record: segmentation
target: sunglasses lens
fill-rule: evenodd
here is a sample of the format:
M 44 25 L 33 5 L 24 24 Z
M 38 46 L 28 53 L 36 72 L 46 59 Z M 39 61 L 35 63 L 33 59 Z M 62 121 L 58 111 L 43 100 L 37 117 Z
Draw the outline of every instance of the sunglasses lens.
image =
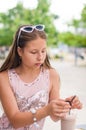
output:
M 44 26 L 42 25 L 38 25 L 37 24 L 36 29 L 40 31 L 40 30 L 44 30 Z
M 37 25 L 35 26 L 26 26 L 22 28 L 21 29 L 21 30 L 29 33 L 30 31 L 30 33 L 35 29 L 39 31 L 43 31 L 45 26 L 43 25 Z
M 33 28 L 31 27 L 25 27 L 24 30 L 28 32 L 32 32 L 33 30 Z

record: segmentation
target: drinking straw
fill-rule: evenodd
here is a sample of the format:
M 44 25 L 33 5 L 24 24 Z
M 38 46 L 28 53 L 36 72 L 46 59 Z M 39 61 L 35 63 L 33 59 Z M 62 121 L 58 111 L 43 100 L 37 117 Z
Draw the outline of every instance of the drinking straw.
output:
M 67 102 L 71 105 L 69 106 L 72 106 L 72 103 L 76 96 L 75 94 L 72 99 L 69 101 L 65 101 Z M 69 114 L 70 115 L 71 108 L 70 107 Z

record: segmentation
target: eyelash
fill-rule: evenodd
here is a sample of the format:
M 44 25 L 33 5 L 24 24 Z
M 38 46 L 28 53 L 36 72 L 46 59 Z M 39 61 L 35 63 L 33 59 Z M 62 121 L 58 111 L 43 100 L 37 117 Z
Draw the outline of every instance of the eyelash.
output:
M 36 54 L 38 52 L 31 52 L 32 54 Z
M 38 52 L 31 52 L 32 54 L 36 54 Z M 45 51 L 45 50 L 41 52 L 43 53 L 47 52 Z

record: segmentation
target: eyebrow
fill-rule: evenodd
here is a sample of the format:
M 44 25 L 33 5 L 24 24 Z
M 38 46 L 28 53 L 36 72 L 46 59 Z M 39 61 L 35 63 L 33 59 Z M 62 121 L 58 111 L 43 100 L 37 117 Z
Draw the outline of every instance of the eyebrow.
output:
M 32 49 L 32 51 L 38 51 L 38 49 Z M 46 50 L 46 48 L 42 48 L 42 50 Z

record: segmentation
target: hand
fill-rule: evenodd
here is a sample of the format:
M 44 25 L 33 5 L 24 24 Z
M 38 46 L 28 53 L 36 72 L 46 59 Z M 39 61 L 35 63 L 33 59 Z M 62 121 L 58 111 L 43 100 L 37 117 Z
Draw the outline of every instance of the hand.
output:
M 78 96 L 75 96 L 76 97 L 72 96 L 65 99 L 65 101 L 69 101 L 71 103 L 71 108 L 73 108 L 73 109 L 76 108 L 76 109 L 81 109 L 82 108 L 82 104 L 79 99 Z M 72 99 L 74 99 L 72 100 Z M 73 97 L 74 97 L 74 98 Z
M 68 110 L 72 107 L 68 104 L 70 103 L 65 102 L 65 100 L 59 99 L 57 100 L 53 100 L 49 103 L 48 110 L 49 114 L 51 117 L 52 118 L 54 119 L 52 120 L 56 119 L 54 120 L 59 119 L 60 119 L 66 116 L 66 113 L 70 111 Z

